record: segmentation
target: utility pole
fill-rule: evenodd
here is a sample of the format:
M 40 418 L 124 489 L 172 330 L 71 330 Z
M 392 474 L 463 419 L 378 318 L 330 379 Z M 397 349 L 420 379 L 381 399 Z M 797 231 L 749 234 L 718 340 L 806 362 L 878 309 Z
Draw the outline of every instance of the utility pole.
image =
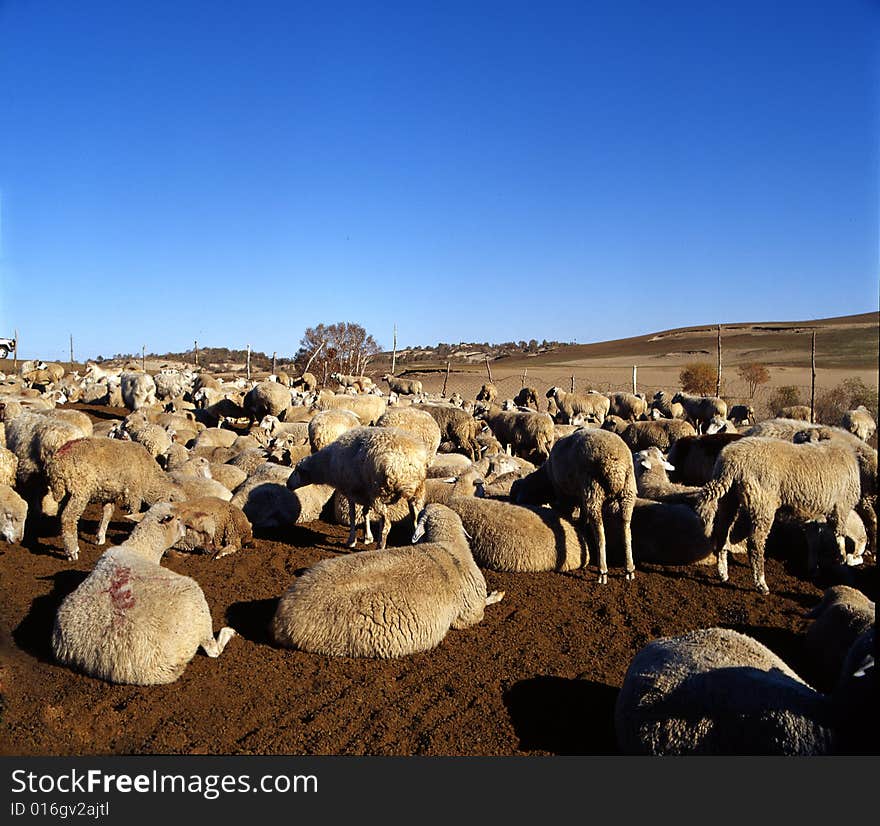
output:
M 493 381 L 492 377 L 490 364 L 488 355 L 485 356 L 485 361 L 489 382 L 492 383 Z
M 637 392 L 637 365 L 633 365 L 632 372 L 632 390 L 634 396 Z
M 446 394 L 447 383 L 448 381 L 450 369 L 450 363 L 448 360 L 446 363 L 446 371 L 444 379 L 443 388 L 441 394 L 441 396 L 445 398 Z
M 199 365 L 199 355 L 198 342 L 196 339 L 194 342 L 194 362 L 196 367 L 200 366 Z
M 396 363 L 397 336 L 397 329 L 396 324 L 394 324 L 393 331 L 393 350 L 392 357 L 391 372 L 392 376 L 395 375 Z
M 18 342 L 19 338 L 17 329 L 14 329 L 14 339 L 15 345 L 13 350 L 14 354 L 14 359 L 13 364 L 14 372 L 18 373 L 17 372 L 18 364 Z
M 145 345 L 142 345 L 142 371 L 146 373 L 145 364 Z
M 246 345 L 247 350 L 246 365 L 247 376 L 247 380 L 250 381 L 251 377 L 251 344 Z
M 70 337 L 70 372 L 74 371 L 73 370 L 74 358 L 74 354 L 73 337 L 71 332 Z
M 810 422 L 815 424 L 815 394 L 816 372 L 815 356 L 816 354 L 816 333 L 814 329 L 811 336 L 811 388 L 810 411 Z
M 721 326 L 719 323 L 717 331 L 717 368 L 716 391 L 716 396 L 720 397 L 721 393 L 722 373 L 722 355 L 721 332 Z

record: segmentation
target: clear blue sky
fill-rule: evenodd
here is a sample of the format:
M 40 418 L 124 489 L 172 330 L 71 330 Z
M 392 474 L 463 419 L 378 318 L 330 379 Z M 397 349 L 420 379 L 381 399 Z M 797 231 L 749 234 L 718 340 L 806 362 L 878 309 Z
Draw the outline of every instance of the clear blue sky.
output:
M 293 353 L 306 326 L 345 320 L 360 322 L 387 348 L 396 320 L 400 346 L 476 340 L 602 340 L 692 324 L 825 317 L 874 310 L 878 305 L 878 119 L 880 6 L 858 0 L 697 2 L 333 2 L 0 1 L 0 336 L 19 328 L 24 353 L 65 360 L 70 332 L 79 357 L 188 349 L 193 343 Z

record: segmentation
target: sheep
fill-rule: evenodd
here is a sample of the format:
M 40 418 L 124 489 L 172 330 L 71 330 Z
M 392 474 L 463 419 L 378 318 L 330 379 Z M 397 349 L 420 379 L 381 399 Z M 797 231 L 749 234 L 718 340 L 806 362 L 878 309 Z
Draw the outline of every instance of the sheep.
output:
M 182 397 L 191 390 L 191 384 L 185 375 L 177 371 L 166 372 L 161 371 L 153 377 L 155 385 L 155 394 L 157 399 L 162 400 L 172 399 Z
M 658 501 L 692 504 L 696 504 L 696 496 L 702 491 L 701 487 L 687 486 L 671 482 L 666 472 L 675 470 L 674 466 L 667 461 L 658 447 L 651 447 L 632 454 L 638 494 L 642 498 Z
M 531 412 L 504 411 L 497 407 L 481 404 L 475 408 L 475 416 L 489 425 L 493 433 L 502 444 L 509 445 L 514 454 L 530 460 L 536 459 L 538 464 L 547 459 L 555 440 L 555 435 L 552 418 L 547 413 Z
M 594 422 L 601 425 L 608 414 L 610 409 L 610 400 L 604 395 L 591 391 L 585 394 L 567 393 L 555 385 L 547 391 L 546 397 L 553 400 L 558 412 L 554 418 L 561 423 L 570 423 L 577 414 L 582 414 L 587 422 Z
M 375 425 L 386 409 L 387 403 L 384 398 L 372 395 L 353 396 L 329 394 L 319 397 L 312 406 L 313 410 L 318 411 L 344 409 L 348 410 L 357 415 L 363 425 Z
M 589 547 L 573 524 L 549 508 L 516 505 L 496 500 L 471 497 L 451 496 L 446 503 L 460 518 L 465 530 L 470 537 L 470 547 L 477 565 L 498 571 L 523 572 L 550 571 L 568 571 L 586 567 L 590 560 Z
M 281 422 L 276 416 L 267 416 L 259 423 L 259 429 L 272 437 L 275 437 L 289 434 L 295 436 L 300 444 L 304 444 L 309 442 L 309 422 L 297 421 L 291 421 Z
M 617 392 L 609 394 L 609 414 L 616 415 L 627 421 L 635 421 L 646 416 L 648 407 L 648 403 L 643 397 L 627 392 Z
M 373 386 L 373 380 L 364 375 L 352 375 L 342 374 L 337 372 L 330 375 L 331 380 L 338 382 L 343 388 L 353 388 L 361 392 L 368 392 Z
M 153 458 L 157 459 L 168 451 L 172 443 L 172 434 L 164 427 L 137 419 L 124 421 L 123 426 L 125 434 L 133 441 L 144 446 Z
M 854 434 L 863 441 L 867 442 L 876 430 L 876 424 L 870 413 L 864 405 L 859 405 L 856 409 L 849 410 L 844 413 L 840 423 L 841 428 L 849 432 Z
M 806 405 L 795 405 L 781 408 L 778 418 L 797 420 L 804 422 L 811 422 L 811 408 Z
M 235 431 L 218 427 L 209 427 L 199 432 L 193 445 L 193 449 L 208 447 L 231 447 L 239 436 Z
M 732 442 L 744 437 L 739 434 L 720 433 L 700 436 L 684 436 L 676 440 L 668 451 L 667 459 L 675 468 L 673 479 L 685 485 L 702 486 L 711 479 L 714 466 L 718 456 L 722 449 Z
M 476 401 L 481 402 L 494 403 L 498 395 L 498 391 L 496 386 L 490 382 L 487 382 L 482 385 L 480 390 L 476 396 Z
M 537 411 L 539 407 L 538 394 L 536 388 L 529 386 L 524 386 L 513 399 L 514 403 L 519 407 L 528 407 Z
M 291 396 L 289 390 L 275 382 L 267 381 L 257 382 L 245 395 L 242 404 L 251 425 L 270 414 L 284 420 L 284 415 L 291 405 Z
M 697 433 L 701 433 L 704 425 L 710 421 L 716 415 L 723 419 L 727 417 L 727 405 L 724 400 L 714 396 L 695 396 L 680 391 L 673 395 L 671 402 L 681 404 L 684 410 L 686 419 L 692 423 Z
M 381 378 L 389 384 L 389 390 L 400 395 L 423 395 L 423 383 L 419 380 L 404 379 L 394 376 L 390 374 L 386 374 Z
M 425 445 L 429 458 L 433 457 L 437 452 L 441 439 L 440 427 L 432 415 L 424 409 L 410 406 L 408 407 L 388 409 L 375 424 L 380 427 L 395 427 L 407 431 L 421 440 Z
M 299 444 L 299 438 L 291 434 L 286 434 L 272 438 L 267 446 L 267 460 L 292 467 L 301 459 L 311 454 L 313 448 L 308 444 Z
M 365 544 L 373 541 L 370 525 L 370 512 L 374 509 L 379 513 L 382 523 L 379 548 L 384 549 L 391 523 L 387 516 L 387 506 L 403 498 L 408 501 L 413 522 L 424 501 L 428 455 L 423 443 L 407 432 L 394 428 L 376 428 L 358 427 L 343 433 L 335 442 L 298 462 L 287 482 L 288 489 L 294 490 L 307 484 L 330 484 L 349 498 L 351 526 L 347 545 L 354 548 L 356 540 L 355 504 L 365 506 L 364 531 Z
M 19 460 L 14 452 L 4 447 L 0 447 L 0 485 L 11 487 L 15 486 Z
M 15 491 L 11 486 L 0 483 L 0 534 L 8 543 L 19 544 L 23 539 L 28 507 L 26 501 L 20 496 Z
M 637 451 L 652 447 L 656 447 L 665 453 L 680 439 L 689 436 L 695 436 L 696 432 L 692 425 L 686 421 L 678 419 L 659 419 L 653 420 L 632 422 L 628 424 L 620 435 L 631 451 Z
M 309 372 L 304 372 L 301 376 L 293 378 L 290 383 L 291 388 L 299 389 L 305 392 L 312 392 L 316 390 L 318 386 L 318 381 L 315 375 Z
M 185 551 L 206 551 L 212 553 L 212 558 L 217 559 L 236 552 L 242 548 L 252 544 L 253 536 L 251 524 L 242 510 L 229 502 L 215 497 L 200 497 L 176 505 L 175 511 L 185 526 L 185 535 L 172 546 L 173 549 Z
M 249 448 L 239 452 L 234 455 L 226 457 L 225 463 L 230 465 L 243 471 L 250 476 L 256 469 L 267 461 L 267 450 L 260 448 Z M 206 457 L 213 462 L 217 461 L 224 462 L 224 458 L 217 456 Z M 228 449 L 215 448 L 214 453 L 224 450 L 232 452 L 232 448 Z
M 53 497 L 60 505 L 63 546 L 68 560 L 78 560 L 79 552 L 77 537 L 79 519 L 88 504 L 95 502 L 105 505 L 95 544 L 102 545 L 106 539 L 106 531 L 116 503 L 132 513 L 139 512 L 142 503 L 153 505 L 162 501 L 182 501 L 186 496 L 160 468 L 144 447 L 134 442 L 94 437 L 70 440 L 57 450 L 48 462 L 46 472 Z
M 730 407 L 728 411 L 727 418 L 737 427 L 745 425 L 749 425 L 753 423 L 755 416 L 755 411 L 753 406 L 749 404 L 738 404 Z
M 467 457 L 461 454 L 452 453 L 450 454 L 439 454 L 431 458 L 427 470 L 427 478 L 440 478 L 456 476 L 468 470 L 474 463 Z
M 317 452 L 334 441 L 345 432 L 361 425 L 361 422 L 357 415 L 349 410 L 341 409 L 335 409 L 317 412 L 307 426 L 308 439 L 312 452 Z
M 144 406 L 156 403 L 156 387 L 153 377 L 143 372 L 131 372 L 125 371 L 120 374 L 120 389 L 124 406 L 132 411 L 137 410 Z
M 219 656 L 235 633 L 230 627 L 221 628 L 215 640 L 210 612 L 202 590 L 194 580 L 161 567 L 160 560 L 165 551 L 184 536 L 184 525 L 169 503 L 160 503 L 151 509 L 123 544 L 109 549 L 100 557 L 91 573 L 61 604 L 56 614 L 52 635 L 52 650 L 59 663 L 108 682 L 141 685 L 166 684 L 177 680 L 200 646 L 211 657 Z
M 738 433 L 737 427 L 731 420 L 717 416 L 713 416 L 706 426 L 705 432 L 708 436 L 716 433 Z
M 633 580 L 635 575 L 632 551 L 630 522 L 637 491 L 631 452 L 619 436 L 600 429 L 582 429 L 554 443 L 548 460 L 534 473 L 515 483 L 511 490 L 511 500 L 518 504 L 539 504 L 546 499 L 548 486 L 563 501 L 580 505 L 581 533 L 591 528 L 598 552 L 600 584 L 607 584 L 607 566 L 603 517 L 603 508 L 607 505 L 616 505 L 621 526 L 625 557 L 625 580 Z
M 631 755 L 736 754 L 802 755 L 828 753 L 832 745 L 832 720 L 829 700 L 806 684 L 785 662 L 756 640 L 730 629 L 708 628 L 673 637 L 657 638 L 641 649 L 631 661 L 616 701 L 614 719 L 617 742 L 622 753 Z
M 233 491 L 241 485 L 247 478 L 247 473 L 241 469 L 225 463 L 214 463 L 210 463 L 211 478 L 218 482 L 228 490 Z
M 841 558 L 845 559 L 845 525 L 847 516 L 860 500 L 859 468 L 854 454 L 848 447 L 828 442 L 816 444 L 795 444 L 762 437 L 746 437 L 729 445 L 720 453 L 713 472 L 713 477 L 704 487 L 697 504 L 697 510 L 718 549 L 720 579 L 726 581 L 726 540 L 738 507 L 742 507 L 749 520 L 751 530 L 748 540 L 748 550 L 755 586 L 759 593 L 769 593 L 764 574 L 764 548 L 777 511 L 782 507 L 797 520 L 807 521 L 825 517 L 837 540 Z M 808 568 L 814 574 L 819 560 L 811 557 Z M 725 506 L 719 510 L 719 501 L 725 496 Z
M 267 530 L 287 527 L 292 524 L 303 524 L 319 519 L 325 506 L 334 494 L 334 487 L 327 485 L 307 485 L 292 491 L 287 488 L 286 483 L 292 473 L 292 469 L 269 463 L 265 463 L 256 469 L 253 474 L 235 490 L 231 503 L 242 509 L 255 530 Z
M 477 440 L 480 424 L 469 414 L 462 409 L 450 405 L 430 404 L 423 404 L 419 408 L 430 414 L 435 420 L 439 427 L 442 439 L 450 441 L 472 461 L 476 461 L 481 454 L 481 448 Z
M 857 638 L 873 626 L 876 610 L 875 603 L 859 590 L 843 585 L 837 585 L 825 590 L 822 600 L 806 616 L 814 620 L 808 628 L 804 640 L 805 649 L 812 662 L 818 684 L 827 691 L 833 688 L 839 677 L 848 651 Z
M 504 593 L 487 594 L 486 581 L 474 562 L 459 516 L 441 504 L 428 504 L 420 514 L 412 542 L 424 536 L 426 541 L 419 545 L 325 559 L 312 566 L 297 579 L 280 600 L 270 628 L 275 644 L 330 656 L 351 656 L 390 659 L 430 650 L 442 642 L 450 628 L 463 629 L 482 621 L 485 607 L 500 600 Z

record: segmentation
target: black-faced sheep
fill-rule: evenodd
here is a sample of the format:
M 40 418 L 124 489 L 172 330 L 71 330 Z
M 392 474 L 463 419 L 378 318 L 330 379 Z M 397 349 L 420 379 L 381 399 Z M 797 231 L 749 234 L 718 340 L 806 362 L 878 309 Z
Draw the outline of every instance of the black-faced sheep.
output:
M 480 391 L 476 394 L 476 401 L 479 402 L 494 403 L 498 396 L 498 390 L 496 386 L 490 382 L 482 384 Z
M 450 628 L 463 629 L 482 621 L 486 606 L 501 599 L 502 594 L 487 595 L 485 579 L 473 560 L 460 519 L 443 505 L 430 504 L 420 515 L 412 542 L 424 536 L 424 544 L 324 559 L 304 572 L 281 598 L 270 628 L 276 644 L 330 656 L 395 658 L 429 650 L 440 644 Z
M 210 612 L 202 590 L 194 580 L 161 567 L 160 560 L 165 551 L 184 536 L 184 526 L 169 503 L 155 505 L 134 530 L 126 542 L 105 552 L 79 587 L 65 598 L 57 611 L 52 637 L 52 651 L 59 662 L 85 674 L 114 683 L 150 685 L 171 683 L 179 677 L 200 646 L 212 657 L 218 657 L 235 633 L 232 628 L 222 628 L 215 640 Z
M 679 439 L 669 448 L 667 459 L 675 468 L 671 478 L 683 485 L 702 486 L 711 479 L 714 466 L 720 451 L 729 444 L 743 437 L 739 434 L 728 434 L 724 433 L 699 436 L 686 436 Z
M 729 407 L 727 418 L 737 427 L 754 423 L 755 415 L 755 411 L 753 405 L 743 404 L 739 404 Z
M 513 400 L 516 405 L 520 407 L 528 407 L 537 411 L 539 407 L 538 393 L 536 388 L 529 386 L 524 386 L 518 393 Z

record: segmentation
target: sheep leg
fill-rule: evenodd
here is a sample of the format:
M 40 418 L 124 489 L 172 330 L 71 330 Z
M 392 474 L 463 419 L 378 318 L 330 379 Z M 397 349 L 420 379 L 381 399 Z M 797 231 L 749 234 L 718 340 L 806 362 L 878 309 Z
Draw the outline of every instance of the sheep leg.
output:
M 870 497 L 862 497 L 853 509 L 862 520 L 866 529 L 867 541 L 866 549 L 876 554 L 877 549 L 877 527 L 878 523 L 875 509 L 872 503 Z
M 753 528 L 747 542 L 749 559 L 752 569 L 754 584 L 759 593 L 768 594 L 769 589 L 766 583 L 764 572 L 764 553 L 766 545 L 766 541 L 772 526 L 773 517 L 776 509 L 770 511 L 769 519 L 762 514 L 750 512 L 751 521 Z
M 730 545 L 730 536 L 737 513 L 737 503 L 731 501 L 729 493 L 719 500 L 712 532 L 712 544 L 717 556 L 717 572 L 721 582 L 727 582 L 729 578 L 728 567 L 728 549 Z
M 841 563 L 846 563 L 846 524 L 847 512 L 843 512 L 838 506 L 827 518 L 827 522 L 829 526 L 834 532 L 838 547 L 839 557 L 838 561 Z
M 41 510 L 44 516 L 56 516 L 58 513 L 58 504 L 52 495 L 50 491 L 47 490 L 41 501 Z
M 371 544 L 374 540 L 371 528 L 371 524 L 372 506 L 364 506 L 364 540 L 365 544 Z
M 356 516 L 356 502 L 350 497 L 348 498 L 349 508 L 349 521 L 350 529 L 347 544 L 348 548 L 354 548 L 356 545 L 356 533 L 357 529 Z
M 632 547 L 631 520 L 635 501 L 631 498 L 626 498 L 621 503 L 621 515 L 623 536 L 625 553 L 625 580 L 629 581 L 633 581 L 635 577 L 635 570 Z
M 216 641 L 212 635 L 200 644 L 208 656 L 214 658 L 219 657 L 232 637 L 236 635 L 235 630 L 230 627 L 223 627 L 218 633 Z
M 61 522 L 63 545 L 68 560 L 77 560 L 79 556 L 78 537 L 78 522 L 88 503 L 86 498 L 70 496 L 61 515 Z
M 100 546 L 106 544 L 106 534 L 108 526 L 114 512 L 115 504 L 111 502 L 109 503 L 105 503 L 103 507 L 102 517 L 99 525 L 96 537 L 96 544 Z
M 581 511 L 582 530 L 586 532 L 589 526 L 592 530 L 597 549 L 599 570 L 599 584 L 607 584 L 607 564 L 602 509 L 601 494 L 596 483 L 591 483 L 582 498 Z
M 488 594 L 485 601 L 486 606 L 499 602 L 504 598 L 505 592 L 496 590 Z

